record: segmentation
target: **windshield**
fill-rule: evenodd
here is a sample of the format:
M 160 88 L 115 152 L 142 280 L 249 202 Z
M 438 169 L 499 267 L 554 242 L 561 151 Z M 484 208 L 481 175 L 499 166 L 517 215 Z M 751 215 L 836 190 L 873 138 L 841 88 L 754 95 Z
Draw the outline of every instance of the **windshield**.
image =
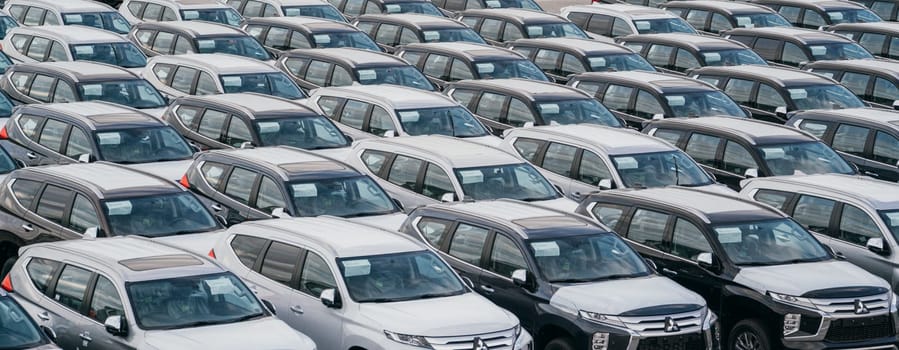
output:
M 880 215 L 884 222 L 890 230 L 895 240 L 899 240 L 899 210 L 893 210 L 891 211 L 879 211 Z
M 543 10 L 535 1 L 531 0 L 486 0 L 485 3 L 487 8 L 519 8 L 543 11 Z
M 620 238 L 612 233 L 602 233 L 576 236 L 561 237 L 550 240 L 534 240 L 528 241 L 528 247 L 535 260 L 540 271 L 547 280 L 552 283 L 576 283 L 644 276 L 650 274 L 650 270 L 640 256 Z
M 725 115 L 739 117 L 746 117 L 746 113 L 729 97 L 720 91 L 708 91 L 683 94 L 670 94 L 664 96 L 675 117 L 697 117 L 721 115 Z
M 594 124 L 616 127 L 621 127 L 619 120 L 603 105 L 593 99 L 579 99 L 575 100 L 570 100 L 554 101 L 545 103 L 541 102 L 536 103 L 537 109 L 545 124 L 549 125 L 554 124 L 579 124 L 583 123 Z
M 704 66 L 726 66 L 749 65 L 768 65 L 766 61 L 753 51 L 749 49 L 735 49 L 733 50 L 726 50 L 710 52 L 702 52 L 701 56 L 703 61 Z
M 661 152 L 625 155 L 612 157 L 615 167 L 625 186 L 631 188 L 645 188 L 662 187 L 671 185 L 690 186 L 699 186 L 713 184 L 712 180 L 692 158 L 680 151 Z
M 119 66 L 126 68 L 136 68 L 146 66 L 147 58 L 133 43 L 98 43 L 96 44 L 87 44 L 71 45 L 71 48 L 74 60 L 94 61 Z
M 572 23 L 546 23 L 548 24 L 532 25 L 526 25 L 527 38 L 554 38 L 559 37 L 582 38 L 589 38 L 582 30 Z
M 403 13 L 415 13 L 441 17 L 445 17 L 441 11 L 432 3 L 429 1 L 417 1 L 413 2 L 403 2 L 387 4 L 383 5 L 385 9 L 384 13 L 390 14 Z
M 5 93 L 0 93 L 0 117 L 9 117 L 13 108 L 13 104 L 10 99 L 9 99 Z
M 293 81 L 282 72 L 275 72 L 273 73 L 255 73 L 235 75 L 224 75 L 220 77 L 224 89 L 224 93 L 234 93 L 253 92 L 280 97 L 288 99 L 301 99 L 307 97 Z
M 349 146 L 349 142 L 342 132 L 326 117 L 318 115 L 311 116 L 258 120 L 253 123 L 259 136 L 262 146 L 278 146 L 282 145 L 295 147 L 308 150 L 337 148 Z
M 340 22 L 347 22 L 345 18 L 342 15 L 334 6 L 325 4 L 326 5 L 298 6 L 290 7 L 286 6 L 282 8 L 285 16 L 290 17 L 297 17 L 297 16 L 322 18 Z
M 853 23 L 882 22 L 881 18 L 871 11 L 867 9 L 847 9 L 843 10 L 834 10 L 826 12 L 830 20 L 830 24 Z
M 666 18 L 642 20 L 635 20 L 633 22 L 639 34 L 673 33 L 684 33 L 697 34 L 696 30 L 688 23 L 679 17 L 677 18 Z
M 288 184 L 294 205 L 298 211 L 297 216 L 306 217 L 324 215 L 331 215 L 345 218 L 391 214 L 398 210 L 389 196 L 370 178 L 366 176 L 297 182 Z
M 372 256 L 347 258 L 338 260 L 339 267 L 351 298 L 357 302 L 394 302 L 453 296 L 466 293 L 466 289 L 458 278 L 447 265 L 432 252 L 424 251 Z
M 387 84 L 404 86 L 429 91 L 434 91 L 434 87 L 423 73 L 413 66 L 403 65 L 404 66 L 369 68 L 356 70 L 356 74 L 358 82 L 363 85 L 368 85 Z
M 9 67 L 13 65 L 13 63 L 5 53 L 0 52 L 0 74 L 5 73 L 5 72 Z
M 859 45 L 855 43 L 831 43 L 827 44 L 818 44 L 808 46 L 814 60 L 841 60 L 864 59 L 872 59 L 873 57 L 869 52 Z
M 217 274 L 174 278 L 149 281 L 126 283 L 126 290 L 133 307 L 135 320 L 142 330 L 169 330 L 241 322 L 265 316 L 264 310 L 256 298 L 237 277 L 229 272 Z
M 634 53 L 632 54 L 621 54 L 601 56 L 591 57 L 587 57 L 587 60 L 590 66 L 590 71 L 596 72 L 613 71 L 633 71 L 637 70 L 642 71 L 656 71 L 656 69 L 643 57 L 638 54 Z
M 791 219 L 772 220 L 714 226 L 714 239 L 720 243 L 726 255 L 735 265 L 776 265 L 827 260 L 831 257 L 821 244 L 807 231 Z
M 314 47 L 319 48 L 343 48 L 345 47 L 363 49 L 373 51 L 381 52 L 380 48 L 377 45 L 369 36 L 361 32 L 335 32 L 331 33 L 319 33 L 313 34 Z
M 199 53 L 221 53 L 230 54 L 252 58 L 260 60 L 269 60 L 273 58 L 270 55 L 260 43 L 255 38 L 246 36 L 240 37 L 205 38 L 196 40 L 197 46 Z
M 486 129 L 466 108 L 459 106 L 453 107 L 433 108 L 410 110 L 400 110 L 396 111 L 403 129 L 412 136 L 436 134 L 459 137 L 475 137 L 489 135 Z
M 47 342 L 35 323 L 30 319 L 28 315 L 12 298 L 8 297 L 0 297 L 0 350 L 25 349 L 31 349 L 47 343 Z
M 131 28 L 130 23 L 122 16 L 118 12 L 110 11 L 105 12 L 81 13 L 68 13 L 62 14 L 63 21 L 65 25 L 80 25 L 87 26 L 114 32 L 118 34 L 125 34 L 129 32 Z
M 143 79 L 134 79 L 130 80 L 101 82 L 97 83 L 83 83 L 78 85 L 78 90 L 82 101 L 89 101 L 98 100 L 111 102 L 139 109 L 146 108 L 161 108 L 166 107 L 166 102 L 157 90 L 153 86 Z
M 803 175 L 829 173 L 853 174 L 854 170 L 842 157 L 822 142 L 816 141 L 794 143 L 779 145 L 767 145 L 758 147 L 758 151 L 774 176 L 789 175 Z
M 486 44 L 482 37 L 470 28 L 448 28 L 450 29 L 430 30 L 426 30 L 422 32 L 424 42 L 428 43 L 437 42 L 469 42 L 482 44 Z
M 4 38 L 8 30 L 19 26 L 17 22 L 11 17 L 7 16 L 0 16 L 0 39 Z
M 834 109 L 857 108 L 865 107 L 864 103 L 853 93 L 842 85 L 834 84 L 832 85 L 826 85 L 810 86 L 794 88 L 788 88 L 787 91 L 797 110 L 821 109 L 830 110 Z
M 149 163 L 153 162 L 191 159 L 193 151 L 181 136 L 170 126 L 154 127 L 132 128 L 109 131 L 104 130 L 95 132 L 95 139 L 98 145 L 99 155 L 98 159 L 123 164 Z
M 16 164 L 6 151 L 4 149 L 0 149 L 0 174 L 8 173 L 16 169 Z
M 180 193 L 112 200 L 105 201 L 103 207 L 112 235 L 118 236 L 129 235 L 137 235 L 151 237 L 157 237 L 190 233 L 207 232 L 219 228 L 218 224 L 203 204 L 189 192 L 180 192 Z
M 457 179 L 461 185 L 466 199 L 481 200 L 489 200 L 505 198 L 529 201 L 537 201 L 554 199 L 559 197 L 558 193 L 540 173 L 528 164 L 511 164 L 505 165 L 458 169 L 454 171 Z
M 475 63 L 477 79 L 494 79 L 521 78 L 542 81 L 549 81 L 545 74 L 532 62 L 525 59 L 513 60 L 499 61 Z
M 197 20 L 212 22 L 233 26 L 239 26 L 242 18 L 238 12 L 231 8 L 212 8 L 208 9 L 180 10 L 182 19 L 186 21 Z
M 785 18 L 778 14 L 774 13 L 759 13 L 757 14 L 751 14 L 735 15 L 734 18 L 739 28 L 749 28 L 772 27 L 792 27 L 792 24 L 788 22 Z

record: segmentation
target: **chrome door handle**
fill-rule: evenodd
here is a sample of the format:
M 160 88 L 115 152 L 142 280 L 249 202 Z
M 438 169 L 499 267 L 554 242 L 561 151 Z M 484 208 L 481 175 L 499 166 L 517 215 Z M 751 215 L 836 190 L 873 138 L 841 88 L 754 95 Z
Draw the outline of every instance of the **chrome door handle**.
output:
M 678 275 L 678 272 L 671 270 L 667 268 L 662 268 L 662 273 L 665 274 L 674 276 Z
M 878 177 L 881 176 L 877 173 L 870 171 L 864 171 L 864 174 L 873 177 Z
M 215 211 L 222 211 L 223 209 L 221 205 L 217 203 L 215 204 L 213 204 L 209 207 Z
M 21 225 L 21 228 L 27 232 L 30 232 L 34 230 L 33 226 L 30 224 L 26 223 Z
M 494 293 L 495 291 L 496 290 L 490 287 L 485 285 L 481 285 L 480 288 L 485 292 L 490 293 Z
M 27 152 L 26 155 L 27 158 L 32 159 L 33 159 L 37 158 L 37 154 L 34 152 Z
M 294 305 L 290 307 L 290 309 L 291 311 L 297 314 L 303 314 L 304 312 L 303 308 L 301 306 L 297 305 Z
M 38 312 L 37 316 L 40 320 L 45 321 L 49 321 L 50 319 L 49 313 L 46 311 L 43 312 L 39 313 Z
M 88 342 L 92 341 L 92 338 L 90 336 L 89 332 L 85 331 L 79 334 L 80 338 L 86 342 Z

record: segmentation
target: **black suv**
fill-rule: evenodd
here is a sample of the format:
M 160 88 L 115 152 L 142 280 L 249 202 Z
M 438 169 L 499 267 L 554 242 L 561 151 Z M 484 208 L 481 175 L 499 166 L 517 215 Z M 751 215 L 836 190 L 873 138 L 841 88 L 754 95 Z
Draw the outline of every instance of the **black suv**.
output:
M 475 286 L 474 290 L 518 316 L 522 326 L 534 336 L 537 349 L 565 350 L 584 349 L 679 349 L 702 350 L 718 349 L 715 326 L 717 317 L 708 311 L 702 298 L 657 273 L 630 247 L 607 227 L 590 222 L 587 218 L 512 200 L 497 200 L 453 205 L 441 204 L 418 208 L 410 214 L 400 231 L 428 244 L 439 252 L 462 277 Z M 662 324 L 676 325 L 662 328 Z
M 835 258 L 831 250 L 787 215 L 769 206 L 727 195 L 674 187 L 641 190 L 613 190 L 592 195 L 583 201 L 577 211 L 613 228 L 631 242 L 641 254 L 655 262 L 661 272 L 704 297 L 712 310 L 721 316 L 721 339 L 725 349 L 890 349 L 896 342 L 896 298 L 887 282 L 848 262 Z
M 753 177 L 825 173 L 857 174 L 857 170 L 834 151 L 816 137 L 803 131 L 763 121 L 725 117 L 662 120 L 649 123 L 644 130 L 645 133 L 665 140 L 683 150 L 716 177 L 718 181 L 736 190 L 740 190 L 740 180 Z
M 787 121 L 786 125 L 798 128 L 819 138 L 848 160 L 856 165 L 863 174 L 876 178 L 892 182 L 899 182 L 899 113 L 884 110 L 867 108 L 827 110 L 814 110 L 796 113 Z
M 570 75 L 586 72 L 625 71 L 639 70 L 644 71 L 656 71 L 656 69 L 640 55 L 625 47 L 610 42 L 608 43 L 598 40 L 566 38 L 554 38 L 552 39 L 521 39 L 506 43 L 507 47 L 526 56 L 547 74 L 561 84 L 567 83 Z
M 795 26 L 813 29 L 819 29 L 826 26 L 843 23 L 855 23 L 878 22 L 883 21 L 880 17 L 861 4 L 851 1 L 829 0 L 750 0 L 753 3 L 766 6 L 778 12 L 791 23 Z
M 628 36 L 618 38 L 619 43 L 639 53 L 658 69 L 664 73 L 686 74 L 690 69 L 707 66 L 764 65 L 768 65 L 763 58 L 740 42 L 712 36 L 704 36 L 676 33 L 666 34 L 648 34 Z
M 876 22 L 874 23 L 847 23 L 835 25 L 829 28 L 828 31 L 843 35 L 857 42 L 863 47 L 876 56 L 893 59 L 899 58 L 899 24 L 892 22 Z
M 701 81 L 661 73 L 637 71 L 621 72 L 583 73 L 572 77 L 568 85 L 588 92 L 630 125 L 641 129 L 646 120 L 678 117 L 704 117 L 718 115 L 726 115 L 738 117 L 749 117 L 749 113 L 741 108 L 735 101 L 713 86 Z
M 488 79 L 486 80 L 466 80 L 447 85 L 445 93 L 476 114 L 484 124 L 489 126 L 497 136 L 502 136 L 507 129 L 528 125 L 573 124 L 588 123 L 616 127 L 621 127 L 625 124 L 586 92 L 573 88 L 546 82 L 540 82 L 521 79 Z
M 444 16 L 446 15 L 429 0 L 327 0 L 349 18 L 365 14 L 373 14 L 382 13 L 386 14 L 415 13 L 434 16 Z
M 733 1 L 695 0 L 697 1 L 672 1 L 664 3 L 660 7 L 683 18 L 700 32 L 716 35 L 724 31 L 736 28 L 787 27 L 792 26 L 788 21 L 776 12 L 765 6 Z
M 561 16 L 540 11 L 520 9 L 478 9 L 474 10 L 467 10 L 459 13 L 456 18 L 472 28 L 477 32 L 488 42 L 495 45 L 500 45 L 505 42 L 525 38 L 559 38 L 564 37 L 585 39 L 590 38 L 582 29 L 567 19 Z
M 861 46 L 846 37 L 831 33 L 797 28 L 769 27 L 770 28 L 735 29 L 721 33 L 724 37 L 741 42 L 754 50 L 771 64 L 788 67 L 797 67 L 809 62 L 824 60 L 873 59 L 872 55 Z
M 860 0 L 855 2 L 857 2 L 862 4 L 871 9 L 871 10 L 885 21 L 895 22 L 899 17 L 899 6 L 897 6 L 896 0 Z
M 899 109 L 899 63 L 893 61 L 879 60 L 850 60 L 848 61 L 821 61 L 808 64 L 803 68 L 811 72 L 829 77 L 839 82 L 851 91 L 858 97 L 875 107 L 891 109 Z
M 223 227 L 213 216 L 207 207 L 190 192 L 173 181 L 111 163 L 98 162 L 90 164 L 73 164 L 19 169 L 9 174 L 0 186 L 0 261 L 4 262 L 0 275 L 4 275 L 16 260 L 19 247 L 32 243 L 72 239 L 81 239 L 85 235 L 112 236 L 135 235 L 158 237 L 217 230 Z
M 359 16 L 354 23 L 355 26 L 375 40 L 380 48 L 391 53 L 396 51 L 397 46 L 414 43 L 447 42 L 468 42 L 480 44 L 486 44 L 482 37 L 468 26 L 454 19 L 414 14 L 400 14 L 398 15 L 367 15 Z
M 717 86 L 752 113 L 753 118 L 780 123 L 785 122 L 790 111 L 815 109 L 832 109 L 865 107 L 864 103 L 849 90 L 832 79 L 815 74 L 784 68 L 752 66 L 735 66 L 731 67 L 705 67 L 692 71 L 691 75 L 695 78 Z
M 279 54 L 292 49 L 323 48 L 335 48 L 346 47 L 377 51 L 381 51 L 374 41 L 364 33 L 350 24 L 323 19 L 307 17 L 258 17 L 245 20 L 242 28 L 261 43 L 271 52 Z
M 396 54 L 418 68 L 422 72 L 435 84 L 441 89 L 449 82 L 467 79 L 486 79 L 521 78 L 542 81 L 551 80 L 535 64 L 520 54 L 511 50 L 486 45 L 458 42 L 448 43 L 411 44 L 402 47 Z
M 391 84 L 435 92 L 436 88 L 417 68 L 401 58 L 384 53 L 365 50 L 345 48 L 334 48 L 332 49 L 300 49 L 288 51 L 282 54 L 275 66 L 289 75 L 300 88 L 307 92 L 320 87 L 334 86 Z

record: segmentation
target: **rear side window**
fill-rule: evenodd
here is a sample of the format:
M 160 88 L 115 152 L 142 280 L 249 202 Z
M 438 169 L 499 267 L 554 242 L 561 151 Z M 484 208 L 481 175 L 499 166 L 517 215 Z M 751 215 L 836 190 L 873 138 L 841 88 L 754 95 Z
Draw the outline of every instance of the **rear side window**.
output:
M 90 271 L 76 267 L 71 265 L 67 265 L 60 275 L 53 295 L 53 299 L 65 306 L 77 312 L 82 309 L 86 289 L 92 275 Z
M 389 154 L 382 152 L 370 150 L 366 150 L 361 154 L 361 159 L 365 165 L 371 172 L 375 174 L 379 174 L 389 156 Z
M 227 167 L 223 164 L 212 162 L 205 162 L 201 168 L 201 173 L 205 180 L 209 183 L 210 187 L 218 188 L 224 175 L 226 168 Z
M 268 241 L 262 238 L 243 235 L 235 235 L 230 244 L 231 247 L 242 264 L 251 269 L 253 269 L 261 253 L 262 249 Z
M 294 272 L 298 270 L 299 259 L 302 249 L 294 246 L 277 242 L 273 242 L 267 251 L 260 270 L 261 274 L 279 283 L 290 286 Z
M 788 201 L 792 196 L 790 193 L 783 192 L 770 190 L 759 190 L 754 197 L 755 200 L 762 203 L 767 204 L 783 211 Z
M 625 208 L 615 205 L 605 204 L 595 205 L 592 211 L 593 215 L 603 224 L 613 229 L 617 226 L 619 221 L 625 212 Z
M 234 168 L 232 171 L 225 188 L 225 194 L 242 203 L 243 204 L 248 205 L 251 192 L 255 182 L 257 174 L 241 168 Z
M 41 183 L 29 180 L 17 179 L 11 187 L 14 196 L 24 208 L 31 208 L 38 191 L 42 185 Z
M 538 153 L 540 148 L 545 142 L 545 141 L 527 138 L 517 138 L 513 144 L 514 147 L 517 153 L 527 160 L 531 162 L 535 162 Z
M 174 66 L 166 64 L 158 64 L 153 66 L 152 70 L 157 79 L 164 83 L 168 82 L 170 76 L 174 67 Z
M 792 215 L 795 220 L 809 228 L 810 230 L 822 233 L 828 229 L 832 212 L 836 204 L 834 201 L 813 196 L 803 195 L 798 201 Z
M 423 218 L 417 223 L 417 228 L 428 242 L 435 247 L 441 247 L 443 241 L 448 233 L 452 223 L 448 221 L 429 218 Z
M 409 157 L 399 155 L 394 159 L 387 178 L 388 181 L 396 185 L 413 191 L 417 191 L 417 183 L 418 175 L 424 162 L 421 160 Z
M 197 73 L 197 70 L 191 68 L 183 67 L 179 67 L 171 80 L 171 87 L 179 91 L 186 93 L 190 93 L 193 85 L 194 79 Z
M 807 132 L 819 138 L 823 138 L 831 124 L 812 120 L 803 120 L 799 125 L 799 129 Z
M 455 232 L 451 241 L 448 253 L 453 256 L 463 261 L 476 266 L 480 266 L 482 249 L 484 246 L 489 232 L 487 229 L 466 224 L 459 224 Z
M 30 279 L 36 288 L 43 293 L 46 293 L 51 280 L 61 265 L 59 262 L 41 258 L 34 258 L 25 266 Z
M 690 138 L 685 148 L 685 152 L 696 160 L 698 163 L 711 166 L 716 166 L 716 158 L 717 150 L 721 141 L 722 140 L 718 137 L 700 134 L 693 134 Z
M 627 236 L 630 240 L 653 248 L 662 249 L 662 241 L 667 225 L 669 219 L 669 215 L 662 213 L 638 208 L 635 212 L 629 226 Z
M 896 165 L 899 160 L 899 140 L 891 135 L 881 131 L 877 131 L 873 149 L 873 160 L 891 165 Z
M 680 131 L 674 130 L 658 129 L 651 135 L 669 142 L 673 145 L 678 145 L 680 141 L 684 134 Z
M 48 185 L 41 195 L 36 209 L 36 213 L 46 219 L 57 223 L 58 224 L 62 224 L 63 213 L 71 197 L 72 192 L 68 190 L 52 185 Z
M 543 160 L 542 167 L 551 172 L 567 177 L 572 177 L 571 171 L 577 152 L 577 148 L 559 143 L 551 143 L 547 149 Z
M 39 137 L 38 143 L 56 152 L 59 152 L 61 147 L 64 134 L 68 126 L 67 124 L 53 119 L 48 119 L 43 128 Z
M 867 138 L 870 130 L 862 127 L 845 124 L 838 126 L 833 138 L 832 147 L 837 150 L 848 153 L 861 156 L 864 152 L 867 141 Z

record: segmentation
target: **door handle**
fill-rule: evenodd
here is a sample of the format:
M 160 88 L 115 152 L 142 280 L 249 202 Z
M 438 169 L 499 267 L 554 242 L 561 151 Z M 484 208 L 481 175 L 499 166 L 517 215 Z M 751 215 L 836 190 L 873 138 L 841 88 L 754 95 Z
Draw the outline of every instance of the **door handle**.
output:
M 213 204 L 209 207 L 215 211 L 222 211 L 223 209 L 221 205 L 217 203 L 215 204 Z
M 580 200 L 582 196 L 582 194 L 583 193 L 575 191 L 577 192 L 571 192 L 570 195 L 575 199 Z
M 304 314 L 304 311 L 302 307 L 298 305 L 294 305 L 290 307 L 290 309 L 291 311 L 297 314 Z
M 674 276 L 678 275 L 678 272 L 675 271 L 667 268 L 662 268 L 661 270 L 663 274 Z
M 869 171 L 864 171 L 864 174 L 873 177 L 878 177 L 881 176 L 877 173 Z
M 79 335 L 82 340 L 86 342 L 91 342 L 92 340 L 88 331 L 85 331 L 79 334 Z
M 27 152 L 26 155 L 27 158 L 31 159 L 35 159 L 37 158 L 37 154 L 34 152 Z
M 46 311 L 45 311 L 37 314 L 37 316 L 40 320 L 45 321 L 49 321 L 50 319 L 49 313 Z
M 30 224 L 28 223 L 20 225 L 22 226 L 20 227 L 27 232 L 30 232 L 34 230 L 33 226 Z
M 491 294 L 495 292 L 495 288 L 494 290 L 492 287 L 484 285 L 480 285 L 480 289 L 487 293 L 489 293 Z

